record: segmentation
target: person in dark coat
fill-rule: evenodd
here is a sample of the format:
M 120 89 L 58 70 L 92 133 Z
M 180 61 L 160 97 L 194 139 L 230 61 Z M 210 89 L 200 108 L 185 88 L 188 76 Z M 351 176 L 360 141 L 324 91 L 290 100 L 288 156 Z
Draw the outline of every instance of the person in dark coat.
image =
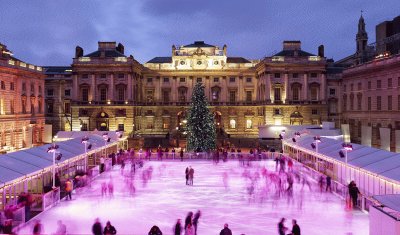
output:
M 350 187 L 349 192 L 350 196 L 352 200 L 353 205 L 352 205 L 354 209 L 357 206 L 358 194 L 361 194 L 358 188 L 354 182 L 353 185 Z
M 176 225 L 175 223 L 174 231 L 174 235 L 181 235 L 182 231 L 182 228 L 181 221 L 182 220 L 178 219 Z
M 228 223 L 224 224 L 224 229 L 221 230 L 220 235 L 232 235 L 232 231 L 228 228 L 228 224 L 226 224 Z
M 95 221 L 95 222 L 92 227 L 92 231 L 93 235 L 103 235 L 103 229 L 101 224 L 98 218 Z
M 184 153 L 182 148 L 181 147 L 180 154 L 181 161 L 183 161 L 183 159 Z
M 285 218 L 282 218 L 278 224 L 278 231 L 279 235 L 285 235 L 286 230 L 287 232 L 287 227 L 285 227 L 284 222 L 285 222 Z
M 189 167 L 187 167 L 185 171 L 186 185 L 188 185 L 189 175 Z
M 107 221 L 106 225 L 103 232 L 104 235 L 115 235 L 117 232 L 114 226 L 111 225 L 110 221 Z
M 185 220 L 185 224 L 184 229 L 187 229 L 185 228 L 189 225 L 187 224 L 192 224 L 192 222 L 193 212 L 189 212 Z
M 295 235 L 301 235 L 301 233 L 299 225 L 298 225 L 296 220 L 294 218 L 292 221 L 293 226 L 292 229 L 292 233 L 290 234 Z
M 201 215 L 201 213 L 199 209 L 195 214 L 193 218 L 193 221 L 192 222 L 194 227 L 195 233 L 195 235 L 197 235 L 197 231 L 198 221 Z
M 148 235 L 162 235 L 162 233 L 158 226 L 154 225 L 149 232 Z

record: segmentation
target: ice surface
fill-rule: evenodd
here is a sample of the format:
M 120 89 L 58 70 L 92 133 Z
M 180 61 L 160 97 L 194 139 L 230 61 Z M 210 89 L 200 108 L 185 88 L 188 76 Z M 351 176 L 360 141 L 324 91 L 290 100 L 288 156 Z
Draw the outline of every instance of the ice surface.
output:
M 264 184 L 261 179 L 255 189 L 255 196 L 249 197 L 247 191 L 249 183 L 242 176 L 244 168 L 240 167 L 237 161 L 222 162 L 216 165 L 208 161 L 197 161 L 193 160 L 185 162 L 176 161 L 146 162 L 143 168 L 136 172 L 135 179 L 136 192 L 133 196 L 126 184 L 129 173 L 129 164 L 125 169 L 125 176 L 122 176 L 118 166 L 111 171 L 104 173 L 93 182 L 91 188 L 84 188 L 72 194 L 73 200 L 68 202 L 64 200 L 58 205 L 38 216 L 44 227 L 45 233 L 49 234 L 56 231 L 57 220 L 62 220 L 67 227 L 68 234 L 91 234 L 91 227 L 94 221 L 98 217 L 104 226 L 108 220 L 117 228 L 117 234 L 135 234 L 142 235 L 147 234 L 153 225 L 158 225 L 164 234 L 172 234 L 172 229 L 178 218 L 184 219 L 189 211 L 201 210 L 202 215 L 199 221 L 198 234 L 203 235 L 219 234 L 224 223 L 228 223 L 234 234 L 258 235 L 265 234 L 277 234 L 277 224 L 282 216 L 287 219 L 286 226 L 291 228 L 291 219 L 297 219 L 303 234 L 310 235 L 339 235 L 343 234 L 364 235 L 368 234 L 368 215 L 358 211 L 346 211 L 344 203 L 338 196 L 328 193 L 320 193 L 317 184 L 312 181 L 312 192 L 306 187 L 301 191 L 301 185 L 295 181 L 293 201 L 288 201 L 286 197 L 278 198 L 272 189 L 264 195 L 263 201 L 260 195 Z M 114 197 L 101 197 L 101 184 L 111 180 L 114 185 Z M 249 171 L 253 173 L 261 166 L 266 166 L 269 171 L 275 171 L 275 163 L 271 161 L 253 162 Z M 142 171 L 150 166 L 153 166 L 153 177 L 144 188 L 141 178 Z M 185 169 L 188 165 L 195 169 L 193 186 L 185 185 Z M 30 234 L 32 230 L 32 223 L 27 225 L 17 234 Z M 225 188 L 223 180 L 224 171 L 228 174 L 226 182 L 229 186 Z

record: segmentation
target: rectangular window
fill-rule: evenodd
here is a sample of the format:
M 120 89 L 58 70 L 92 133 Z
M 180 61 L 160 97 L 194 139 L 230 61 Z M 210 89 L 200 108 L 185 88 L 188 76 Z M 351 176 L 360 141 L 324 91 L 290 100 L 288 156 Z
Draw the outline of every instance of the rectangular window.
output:
M 106 101 L 107 99 L 107 89 L 105 88 L 101 88 L 100 91 L 100 101 Z
M 336 90 L 332 88 L 329 89 L 329 94 L 331 95 L 335 95 L 336 94 Z
M 398 95 L 398 108 L 397 108 L 399 112 L 400 110 L 400 95 Z
M 125 74 L 121 73 L 119 73 L 118 76 L 118 78 L 125 78 Z
M 389 78 L 388 81 L 388 88 L 392 88 L 392 78 Z
M 1 89 L 3 90 L 7 89 L 5 87 L 5 82 L 3 81 L 1 81 Z
M 397 84 L 399 88 L 400 86 L 400 77 L 398 77 L 398 84 Z
M 14 82 L 11 82 L 10 85 L 10 90 L 14 90 L 15 89 L 14 86 Z
M 344 92 L 348 91 L 347 90 L 347 86 L 345 84 L 344 86 Z
M 87 88 L 83 88 L 85 89 L 82 89 L 82 101 L 88 101 L 89 91 Z
M 169 102 L 170 101 L 169 97 L 170 99 L 170 92 L 168 91 L 163 91 L 163 95 L 162 93 L 163 97 L 163 101 L 165 102 Z
M 105 79 L 107 77 L 106 74 L 100 74 L 100 78 Z
M 236 78 L 234 77 L 230 77 L 229 80 L 232 84 L 233 83 L 236 81 Z
M 46 107 L 47 105 L 47 112 L 48 114 L 52 114 L 54 110 L 53 109 L 53 101 L 48 101 Z M 27 112 L 26 111 L 24 107 L 25 105 L 23 107 L 23 113 Z M 23 101 L 23 105 L 25 102 L 26 105 L 26 100 L 24 103 L 24 99 Z
M 26 90 L 26 84 L 24 83 L 22 83 L 22 91 L 25 92 Z
M 66 89 L 64 92 L 65 97 L 66 96 L 70 96 L 71 94 L 71 90 L 70 89 Z
M 246 91 L 246 100 L 247 102 L 251 102 L 252 100 L 252 91 Z
M 381 110 L 381 96 L 377 96 L 377 110 Z
M 247 83 L 251 83 L 252 82 L 252 78 L 251 77 L 247 77 L 246 80 Z
M 377 89 L 381 89 L 381 80 L 377 80 Z
M 153 102 L 153 90 L 147 90 L 146 93 L 146 98 L 147 102 Z
M 275 109 L 274 110 L 274 115 L 281 115 L 282 113 L 281 114 L 281 109 L 277 108 Z
M 14 100 L 10 100 L 10 113 L 13 114 L 14 114 Z
M 388 110 L 392 110 L 392 96 L 388 96 Z
M 354 89 L 354 84 L 351 84 L 350 87 L 351 87 L 350 90 L 351 91 L 355 90 Z
M 292 93 L 293 95 L 293 99 L 294 101 L 298 101 L 300 96 L 300 88 L 298 87 L 293 87 Z
M 318 115 L 318 109 L 312 109 L 312 115 Z
M 147 78 L 147 83 L 152 83 L 152 78 L 150 77 Z
M 179 81 L 183 83 L 186 82 L 186 78 L 184 77 L 180 77 L 180 80 Z
M 281 89 L 279 88 L 274 88 L 274 100 L 277 101 L 281 101 Z
M 125 87 L 123 87 L 119 86 L 117 89 L 117 93 L 118 101 L 124 101 L 125 99 Z
M 30 88 L 31 92 L 34 92 L 34 85 L 35 84 L 31 83 Z
M 362 83 L 358 83 L 358 90 L 362 90 Z
M 169 77 L 164 77 L 163 80 L 164 83 L 169 83 Z
M 371 97 L 368 97 L 368 111 L 371 111 L 371 105 L 372 107 L 371 101 Z
M 311 78 L 317 78 L 317 73 L 311 73 Z
M 85 79 L 86 79 L 90 76 L 87 74 L 82 74 L 82 78 Z
M 293 73 L 292 77 L 294 78 L 298 78 L 298 73 Z
M 357 97 L 357 109 L 360 110 L 361 110 L 362 106 L 362 97 L 363 96 L 359 95 Z
M 47 96 L 52 97 L 54 94 L 54 90 L 52 89 L 48 89 L 47 92 Z
M 231 103 L 236 102 L 236 91 L 230 91 L 229 94 L 229 100 Z
M 201 83 L 202 82 L 202 78 L 197 78 L 196 82 L 197 80 L 197 83 Z
M 371 81 L 368 81 L 368 89 L 371 90 Z
M 281 76 L 281 74 L 279 73 L 275 73 L 274 76 L 276 78 L 280 78 Z
M 118 124 L 118 131 L 124 131 L 124 124 Z
M 214 82 L 217 83 L 219 82 L 219 77 L 214 77 Z
M 70 103 L 69 102 L 65 102 L 67 103 L 64 103 L 64 111 L 66 114 L 70 114 L 71 112 L 69 111 L 71 111 L 70 107 Z
M 81 131 L 88 131 L 88 123 L 84 122 L 85 123 L 82 123 Z

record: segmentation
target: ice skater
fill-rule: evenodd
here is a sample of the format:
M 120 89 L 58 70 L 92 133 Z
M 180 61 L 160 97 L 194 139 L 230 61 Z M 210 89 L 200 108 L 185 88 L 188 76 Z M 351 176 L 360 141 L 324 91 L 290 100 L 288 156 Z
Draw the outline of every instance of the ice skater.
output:
M 195 214 L 193 218 L 193 221 L 192 221 L 194 229 L 194 234 L 197 235 L 197 232 L 198 222 L 201 215 L 201 211 L 199 209 Z
M 181 219 L 178 219 L 177 222 L 174 227 L 174 235 L 181 235 L 182 231 Z
M 190 165 L 189 170 L 189 185 L 192 185 L 193 187 L 194 170 Z

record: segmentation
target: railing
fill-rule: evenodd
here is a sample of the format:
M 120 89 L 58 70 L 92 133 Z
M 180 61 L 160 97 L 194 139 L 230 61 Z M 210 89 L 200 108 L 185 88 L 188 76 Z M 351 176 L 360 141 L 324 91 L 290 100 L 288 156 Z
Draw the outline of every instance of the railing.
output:
M 25 207 L 24 206 L 17 209 L 13 212 L 13 218 L 12 223 L 13 221 L 13 227 L 17 226 L 21 224 L 25 223 Z
M 48 209 L 52 207 L 58 203 L 59 203 L 60 199 L 60 187 L 58 187 L 48 192 L 43 195 L 42 207 L 42 211 L 46 211 Z

